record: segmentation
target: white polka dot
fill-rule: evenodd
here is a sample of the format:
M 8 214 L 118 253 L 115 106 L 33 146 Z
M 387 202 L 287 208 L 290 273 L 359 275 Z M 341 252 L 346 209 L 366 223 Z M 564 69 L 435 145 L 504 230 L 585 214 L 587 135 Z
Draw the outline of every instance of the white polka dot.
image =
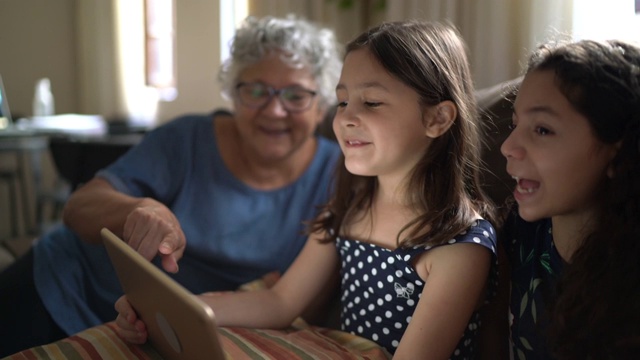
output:
M 384 300 L 382 299 L 378 299 L 377 301 L 377 305 L 380 306 L 384 305 Z
M 483 232 L 483 234 L 485 237 L 489 237 L 489 231 L 488 233 L 485 229 Z
M 382 322 L 382 318 L 380 316 L 376 316 L 374 320 L 376 323 L 380 323 Z
M 398 305 L 397 304 L 396 309 L 400 312 L 404 310 L 404 307 L 400 305 Z
M 409 324 L 412 319 L 412 316 L 408 316 L 406 319 L 406 323 Z
M 456 239 L 451 239 L 447 242 L 450 244 L 452 244 L 456 243 Z
M 367 262 L 370 263 L 372 263 L 373 260 L 372 256 L 368 256 L 367 258 Z
M 382 289 L 384 286 L 382 282 L 380 281 L 378 281 L 377 286 L 378 284 L 378 288 Z
M 372 268 L 371 273 L 373 276 L 376 276 L 377 273 L 377 269 L 376 268 Z
M 369 304 L 368 309 L 369 311 L 373 311 L 375 309 L 375 305 L 373 304 Z
M 365 321 L 365 325 L 369 328 L 371 327 L 371 323 L 369 321 Z
M 372 335 L 372 340 L 377 341 L 379 338 L 377 334 L 375 333 L 373 334 Z
M 405 254 L 404 261 L 409 261 L 411 259 L 411 255 L 407 254 L 406 256 Z
M 360 326 L 358 326 L 357 331 L 358 333 L 362 333 L 363 332 L 363 328 Z
M 363 263 L 362 262 L 358 262 L 357 266 L 359 268 L 357 269 L 362 269 L 363 267 Z
M 356 297 L 354 300 L 355 305 L 356 304 L 359 304 L 361 300 L 360 297 Z
M 385 296 L 385 300 L 388 302 L 392 301 L 393 298 L 392 297 L 390 294 L 386 294 Z
M 355 286 L 353 284 L 349 286 L 349 290 L 353 292 L 354 291 L 356 290 Z
M 350 319 L 346 318 L 345 321 L 345 325 L 348 326 L 350 325 Z
M 347 255 L 346 259 L 347 263 L 350 263 L 351 261 L 351 255 Z
M 364 296 L 365 299 L 368 299 L 370 295 L 369 296 L 369 292 L 364 292 L 363 296 Z
M 395 261 L 396 260 L 392 257 L 389 257 L 388 256 L 387 261 L 389 264 L 393 264 Z
M 385 313 L 385 317 L 387 318 L 391 318 L 393 315 L 391 311 L 386 311 Z
M 481 243 L 481 239 L 477 237 L 473 237 L 473 241 L 476 243 Z
M 354 268 L 350 268 L 350 272 L 351 274 L 355 274 L 356 269 Z
M 396 270 L 395 275 L 400 278 L 404 275 L 403 274 L 401 270 Z
M 394 348 L 397 348 L 399 344 L 400 343 L 396 340 L 393 340 L 392 343 L 391 343 Z
M 389 329 L 385 327 L 385 328 L 382 329 L 383 334 L 387 335 L 391 332 L 390 331 Z
M 387 264 L 385 263 L 381 263 L 380 267 L 384 270 L 385 269 L 387 268 Z
M 393 276 L 392 275 L 388 275 L 387 277 L 387 281 L 390 283 L 393 283 L 395 280 Z
M 407 301 L 407 305 L 411 307 L 413 307 L 415 303 L 416 302 L 412 299 L 408 299 Z
M 402 324 L 400 322 L 396 322 L 394 325 L 396 329 L 400 329 L 402 328 Z
M 354 256 L 359 257 L 360 255 L 360 250 L 358 249 L 357 248 L 354 252 Z
M 362 316 L 366 315 L 366 311 L 365 309 L 361 309 L 359 313 L 360 316 Z
M 363 277 L 363 281 L 366 283 L 369 279 L 369 278 L 368 274 L 364 274 Z

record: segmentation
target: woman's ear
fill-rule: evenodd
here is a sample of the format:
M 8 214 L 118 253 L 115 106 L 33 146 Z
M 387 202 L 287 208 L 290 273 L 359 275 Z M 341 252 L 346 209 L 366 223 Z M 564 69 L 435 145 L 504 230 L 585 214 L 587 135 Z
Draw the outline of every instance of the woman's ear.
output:
M 437 138 L 446 132 L 452 125 L 457 115 L 457 107 L 451 100 L 445 100 L 427 110 L 424 114 L 425 131 L 425 135 L 430 138 Z

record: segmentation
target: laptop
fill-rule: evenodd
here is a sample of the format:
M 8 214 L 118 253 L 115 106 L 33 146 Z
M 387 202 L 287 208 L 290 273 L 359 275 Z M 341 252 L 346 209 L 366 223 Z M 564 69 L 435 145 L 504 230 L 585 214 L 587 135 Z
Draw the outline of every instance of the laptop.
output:
M 196 359 L 219 360 L 225 359 L 218 336 L 218 330 L 214 314 L 211 308 L 141 255 L 108 229 L 102 228 L 101 233 L 102 239 L 124 292 L 140 318 L 146 325 L 150 342 L 165 359 Z
M 6 92 L 2 79 L 0 74 L 0 137 L 9 138 L 14 138 L 24 136 L 28 136 L 37 135 L 35 130 L 18 124 L 14 121 L 12 117 Z
M 2 77 L 0 74 L 0 130 L 7 128 L 12 124 L 12 120 L 10 111 L 8 101 L 6 97 L 6 93 L 3 84 Z

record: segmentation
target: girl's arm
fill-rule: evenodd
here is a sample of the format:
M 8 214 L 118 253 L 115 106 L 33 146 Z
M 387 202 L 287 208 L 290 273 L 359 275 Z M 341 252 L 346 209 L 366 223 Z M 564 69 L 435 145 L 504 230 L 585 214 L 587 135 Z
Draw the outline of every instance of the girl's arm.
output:
M 291 266 L 282 277 L 272 288 L 266 290 L 233 292 L 213 295 L 199 295 L 200 298 L 211 306 L 216 316 L 216 320 L 219 326 L 228 326 L 262 328 L 282 328 L 290 325 L 296 317 L 300 315 L 315 298 L 319 296 L 325 291 L 331 290 L 329 283 L 339 266 L 338 255 L 334 243 L 319 243 L 317 235 L 311 235 L 307 241 L 302 251 Z M 134 343 L 144 343 L 147 338 L 145 325 L 138 318 L 125 297 L 121 297 L 116 304 L 116 309 L 119 313 L 116 320 L 118 334 L 127 341 Z
M 422 294 L 408 327 L 402 338 L 393 359 L 448 359 L 452 355 L 466 328 L 473 312 L 484 298 L 484 292 L 491 263 L 492 255 L 485 247 L 474 244 L 462 243 L 437 247 L 424 254 L 418 261 L 416 265 L 419 274 L 428 273 Z
M 210 297 L 206 296 L 200 297 L 211 306 L 216 316 L 217 321 L 220 326 L 234 326 L 258 328 L 282 328 L 290 325 L 296 317 L 300 316 L 307 307 L 313 300 L 324 292 L 333 290 L 329 281 L 337 270 L 339 265 L 337 251 L 333 242 L 320 244 L 318 235 L 311 235 L 301 252 L 290 267 L 272 288 L 264 290 L 232 293 L 228 295 Z

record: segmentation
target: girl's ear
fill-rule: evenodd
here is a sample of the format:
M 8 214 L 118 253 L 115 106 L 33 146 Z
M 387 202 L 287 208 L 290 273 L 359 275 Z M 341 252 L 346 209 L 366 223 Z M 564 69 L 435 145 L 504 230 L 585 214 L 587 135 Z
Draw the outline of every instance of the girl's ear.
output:
M 445 100 L 427 110 L 424 114 L 425 131 L 425 135 L 430 138 L 436 138 L 448 131 L 457 116 L 457 107 L 451 100 Z

